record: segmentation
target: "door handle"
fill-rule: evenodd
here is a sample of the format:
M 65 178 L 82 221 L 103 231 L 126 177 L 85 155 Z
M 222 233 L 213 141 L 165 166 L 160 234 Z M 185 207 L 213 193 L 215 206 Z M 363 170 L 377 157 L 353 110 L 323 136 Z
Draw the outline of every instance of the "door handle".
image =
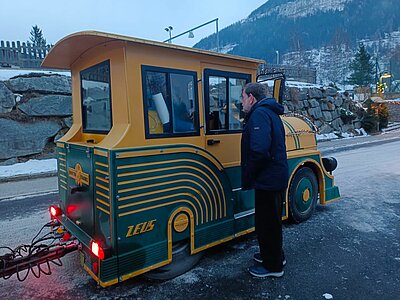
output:
M 220 142 L 220 140 L 219 140 L 209 139 L 211 140 L 207 140 L 207 145 L 213 145 L 221 143 Z

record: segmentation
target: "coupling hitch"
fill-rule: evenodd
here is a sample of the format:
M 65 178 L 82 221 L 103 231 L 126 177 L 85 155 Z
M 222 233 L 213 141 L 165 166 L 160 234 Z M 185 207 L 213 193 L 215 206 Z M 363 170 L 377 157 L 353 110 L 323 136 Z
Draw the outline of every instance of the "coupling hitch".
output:
M 19 281 L 24 281 L 31 272 L 37 279 L 42 275 L 40 274 L 48 275 L 52 274 L 51 269 L 52 265 L 62 266 L 61 257 L 78 249 L 79 245 L 76 239 L 72 239 L 70 235 L 64 231 L 59 222 L 55 219 L 54 219 L 43 226 L 33 239 L 30 244 L 21 245 L 13 249 L 9 247 L 0 247 L 0 278 L 9 279 L 12 275 L 16 274 Z M 44 228 L 50 228 L 49 232 L 41 234 Z

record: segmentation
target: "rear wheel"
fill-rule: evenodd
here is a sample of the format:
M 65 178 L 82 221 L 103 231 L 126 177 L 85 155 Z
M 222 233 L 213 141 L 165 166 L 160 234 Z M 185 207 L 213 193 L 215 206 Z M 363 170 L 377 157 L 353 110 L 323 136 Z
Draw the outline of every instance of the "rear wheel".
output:
M 314 211 L 317 202 L 318 192 L 318 183 L 317 178 L 311 168 L 304 167 L 296 172 L 289 186 L 289 206 L 291 219 L 296 223 L 299 223 L 306 220 L 310 218 Z
M 171 279 L 180 275 L 188 271 L 194 267 L 198 263 L 201 258 L 203 254 L 202 252 L 191 255 L 190 252 L 190 244 L 186 241 L 182 241 L 173 244 L 172 249 L 172 262 L 167 265 L 151 271 L 144 274 L 145 277 L 152 279 L 162 280 L 166 280 Z

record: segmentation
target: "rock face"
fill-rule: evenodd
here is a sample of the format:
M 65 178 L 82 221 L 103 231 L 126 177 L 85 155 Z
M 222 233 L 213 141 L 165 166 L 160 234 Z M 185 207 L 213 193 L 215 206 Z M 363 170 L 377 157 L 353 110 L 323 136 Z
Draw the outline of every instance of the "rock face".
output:
M 72 115 L 72 97 L 63 95 L 46 95 L 46 96 L 31 98 L 28 102 L 20 104 L 18 108 L 24 113 L 29 116 L 53 116 L 64 117 Z
M 53 121 L 40 121 L 32 123 L 24 123 L 8 119 L 0 118 L 0 159 L 9 159 L 9 158 L 36 154 L 42 152 L 50 137 L 54 137 L 61 128 L 61 125 Z
M 45 94 L 71 94 L 71 81 L 70 77 L 58 75 L 52 75 L 32 73 L 27 75 L 19 76 L 12 78 L 5 83 L 14 93 L 20 93 L 35 92 Z
M 336 89 L 330 87 L 326 88 L 306 88 L 288 87 L 285 93 L 286 97 L 284 103 L 284 105 L 289 111 L 307 116 L 318 127 L 321 134 L 336 132 L 354 131 L 354 129 L 360 127 L 360 121 L 357 116 L 355 107 L 350 97 L 347 95 L 339 93 Z M 307 95 L 305 100 L 303 95 Z M 302 105 L 298 103 L 302 101 Z
M 71 127 L 72 117 L 71 81 L 70 77 L 59 75 L 54 75 L 35 73 L 15 77 L 0 83 L 0 163 L 5 163 L 4 160 L 11 162 L 28 159 L 32 156 L 39 157 L 50 157 L 55 150 L 55 145 L 54 140 L 55 136 L 60 137 Z
M 3 82 L 0 82 L 0 113 L 6 113 L 11 112 L 16 103 L 15 98 L 13 94 L 6 86 Z

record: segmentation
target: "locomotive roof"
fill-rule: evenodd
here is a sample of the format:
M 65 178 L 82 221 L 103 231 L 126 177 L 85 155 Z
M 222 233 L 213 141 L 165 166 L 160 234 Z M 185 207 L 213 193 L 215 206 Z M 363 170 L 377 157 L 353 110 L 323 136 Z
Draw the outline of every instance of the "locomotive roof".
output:
M 174 44 L 153 41 L 131 37 L 95 31 L 82 31 L 66 36 L 54 45 L 49 52 L 42 63 L 42 67 L 48 68 L 65 69 L 70 69 L 72 64 L 85 52 L 94 47 L 112 42 L 120 41 L 130 43 L 128 44 L 151 45 L 156 47 L 174 49 L 190 53 L 195 53 L 210 56 L 238 60 L 246 62 L 260 64 L 266 62 L 262 60 L 226 54 L 176 45 Z

